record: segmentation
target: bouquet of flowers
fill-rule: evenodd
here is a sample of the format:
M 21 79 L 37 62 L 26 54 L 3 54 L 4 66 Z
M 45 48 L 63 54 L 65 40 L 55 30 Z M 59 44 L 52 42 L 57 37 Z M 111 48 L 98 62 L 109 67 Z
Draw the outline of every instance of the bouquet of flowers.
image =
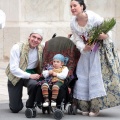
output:
M 116 21 L 113 17 L 112 19 L 106 20 L 104 20 L 104 22 L 98 26 L 94 27 L 90 30 L 88 34 L 89 34 L 89 38 L 87 42 L 89 45 L 90 45 L 94 43 L 95 43 L 95 46 L 97 49 L 98 45 L 97 43 L 99 42 L 98 38 L 101 33 L 105 33 L 105 34 L 109 31 L 115 26 L 116 22 Z

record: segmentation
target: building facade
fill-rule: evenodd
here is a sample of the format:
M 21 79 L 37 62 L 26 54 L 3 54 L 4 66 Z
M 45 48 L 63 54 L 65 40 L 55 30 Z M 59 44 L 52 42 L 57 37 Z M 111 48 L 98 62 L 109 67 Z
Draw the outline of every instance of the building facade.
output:
M 70 27 L 70 20 L 72 16 L 71 17 L 70 6 L 70 1 L 72 0 L 0 0 L 0 9 L 1 9 L 5 12 L 6 16 L 6 25 L 4 29 L 0 29 L 0 43 L 1 41 L 0 48 L 0 59 L 9 59 L 10 50 L 13 44 L 14 44 L 20 41 L 24 41 L 27 40 L 29 35 L 32 30 L 33 29 L 38 28 L 42 28 L 44 32 L 44 38 L 43 42 L 47 41 L 47 40 L 51 39 L 52 35 L 56 32 L 57 36 L 62 36 L 67 37 L 70 32 L 71 34 Z M 119 10 L 120 6 L 120 0 L 99 0 L 101 1 L 95 0 L 86 0 L 87 8 L 88 9 L 92 10 L 105 18 L 109 18 L 114 17 L 117 21 L 117 23 L 113 30 L 113 40 L 115 43 L 116 47 L 120 50 L 119 45 L 120 47 L 120 39 L 119 41 L 120 35 L 119 33 L 120 29 L 120 14 Z

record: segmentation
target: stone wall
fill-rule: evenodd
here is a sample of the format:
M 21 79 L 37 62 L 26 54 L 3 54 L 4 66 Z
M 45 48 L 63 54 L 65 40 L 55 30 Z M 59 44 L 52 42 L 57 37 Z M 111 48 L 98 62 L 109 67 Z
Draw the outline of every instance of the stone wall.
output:
M 69 25 L 71 17 L 70 8 L 70 0 L 21 0 L 0 0 L 0 9 L 1 9 L 5 12 L 7 17 L 5 29 L 0 30 L 0 42 L 1 40 L 0 49 L 0 59 L 9 59 L 9 54 L 11 46 L 17 42 L 27 40 L 28 36 L 32 29 L 37 28 L 42 28 L 44 32 L 44 41 L 51 39 L 52 35 L 57 32 L 57 36 L 63 36 L 67 37 L 67 36 L 70 32 L 70 25 Z M 104 17 L 107 18 L 111 17 L 115 17 L 117 19 L 117 23 L 116 26 L 113 31 L 113 37 L 116 45 L 119 50 L 120 43 L 119 41 L 120 35 L 119 33 L 120 29 L 120 14 L 119 10 L 120 4 L 120 0 L 99 0 L 101 1 L 95 0 L 86 0 L 87 2 L 87 8 L 92 10 Z

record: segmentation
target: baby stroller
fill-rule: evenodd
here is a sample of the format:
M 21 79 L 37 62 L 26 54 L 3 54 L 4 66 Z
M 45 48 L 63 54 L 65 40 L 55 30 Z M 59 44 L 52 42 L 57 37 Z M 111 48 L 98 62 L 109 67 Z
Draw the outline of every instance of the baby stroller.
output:
M 43 114 L 45 114 L 46 110 L 49 115 L 51 111 L 52 112 L 55 119 L 59 120 L 64 116 L 63 109 L 64 108 L 65 110 L 66 105 L 69 101 L 68 88 L 69 84 L 76 79 L 73 75 L 73 73 L 76 67 L 76 65 L 78 61 L 80 54 L 73 42 L 67 38 L 63 37 L 55 37 L 45 43 L 45 46 L 43 52 L 43 67 L 52 62 L 52 59 L 55 54 L 62 54 L 67 57 L 69 58 L 69 60 L 67 64 L 67 66 L 69 69 L 68 77 L 66 79 L 64 83 L 61 87 L 59 91 L 58 97 L 56 101 L 57 103 L 56 107 L 54 108 L 53 108 L 50 106 L 46 107 L 40 106 L 38 107 L 42 109 Z M 27 108 L 25 112 L 26 117 L 29 118 L 36 117 L 36 110 L 34 107 L 33 109 Z M 40 96 L 36 99 L 36 103 L 35 108 L 37 105 L 38 101 L 43 101 L 42 93 L 39 92 L 37 96 Z M 40 87 L 39 88 L 40 90 Z

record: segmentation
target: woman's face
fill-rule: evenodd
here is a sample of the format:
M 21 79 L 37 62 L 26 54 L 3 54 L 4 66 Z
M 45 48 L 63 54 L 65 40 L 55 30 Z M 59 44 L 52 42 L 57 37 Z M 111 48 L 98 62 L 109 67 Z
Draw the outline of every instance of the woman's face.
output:
M 73 0 L 72 2 L 71 0 L 70 6 L 72 15 L 76 16 L 82 13 L 83 11 L 83 5 L 80 5 L 77 1 Z

